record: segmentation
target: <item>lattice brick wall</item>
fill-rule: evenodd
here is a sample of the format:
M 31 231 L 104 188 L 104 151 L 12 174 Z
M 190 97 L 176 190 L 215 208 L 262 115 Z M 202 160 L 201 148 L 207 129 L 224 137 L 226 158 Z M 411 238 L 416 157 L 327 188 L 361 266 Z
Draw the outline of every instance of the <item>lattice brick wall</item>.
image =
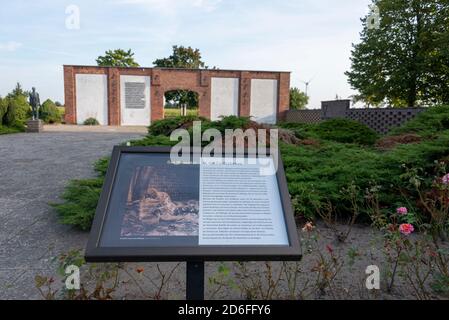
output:
M 376 132 L 384 134 L 389 132 L 393 128 L 398 127 L 416 116 L 416 115 L 425 110 L 424 108 L 403 108 L 399 109 L 395 108 L 385 108 L 380 109 L 351 109 L 347 110 L 346 114 L 346 118 L 358 121 L 366 125 L 376 131 Z
M 285 112 L 284 117 L 284 121 L 288 122 L 301 123 L 317 123 L 321 121 L 322 113 L 320 109 L 315 109 L 317 110 L 289 110 Z
M 298 123 L 317 123 L 325 119 L 329 119 L 337 117 L 342 117 L 358 121 L 366 125 L 379 133 L 384 134 L 389 132 L 393 128 L 398 127 L 415 117 L 418 114 L 427 109 L 423 108 L 386 108 L 364 109 L 350 109 L 348 104 L 348 109 L 342 113 L 340 111 L 341 116 L 332 114 L 334 113 L 328 111 L 333 106 L 327 106 L 323 109 L 305 110 L 289 110 L 284 113 L 283 121 Z

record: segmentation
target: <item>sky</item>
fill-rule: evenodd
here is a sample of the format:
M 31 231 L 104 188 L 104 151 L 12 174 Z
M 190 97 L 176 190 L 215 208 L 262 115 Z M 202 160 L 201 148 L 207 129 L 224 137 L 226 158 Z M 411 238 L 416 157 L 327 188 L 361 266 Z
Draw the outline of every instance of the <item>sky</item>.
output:
M 321 101 L 334 99 L 337 95 L 341 98 L 347 98 L 355 93 L 350 87 L 344 74 L 350 67 L 350 58 L 352 43 L 357 43 L 362 26 L 360 19 L 367 14 L 370 0 L 156 0 L 13 0 L 0 0 L 0 95 L 4 96 L 14 88 L 16 82 L 20 82 L 26 90 L 35 85 L 42 101 L 48 98 L 64 102 L 63 77 L 63 64 L 96 65 L 95 59 L 107 50 L 120 48 L 132 50 L 140 66 L 151 67 L 154 60 L 171 55 L 173 45 L 191 46 L 200 49 L 203 59 L 207 65 L 225 69 L 291 71 L 291 85 L 306 90 L 303 81 L 311 81 L 308 92 L 310 97 L 309 108 L 320 108 Z

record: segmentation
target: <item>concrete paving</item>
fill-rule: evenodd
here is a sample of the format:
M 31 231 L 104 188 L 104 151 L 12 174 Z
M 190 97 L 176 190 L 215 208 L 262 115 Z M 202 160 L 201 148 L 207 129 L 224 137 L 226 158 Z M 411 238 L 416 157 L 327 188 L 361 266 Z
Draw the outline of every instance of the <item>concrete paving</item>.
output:
M 53 125 L 44 125 L 44 130 L 47 132 L 84 132 L 107 133 L 127 133 L 146 134 L 148 131 L 148 127 L 144 126 L 96 126 L 74 125 L 66 125 L 57 124 Z
M 0 299 L 35 299 L 40 297 L 34 285 L 34 278 L 36 274 L 54 273 L 54 265 L 49 262 L 54 256 L 72 249 L 85 248 L 88 234 L 58 223 L 58 218 L 49 203 L 59 201 L 59 197 L 70 179 L 93 177 L 92 163 L 99 158 L 110 154 L 114 145 L 133 139 L 137 139 L 143 136 L 144 130 L 130 130 L 126 132 L 125 128 L 111 132 L 108 127 L 96 127 L 97 132 L 89 132 L 85 129 L 71 132 L 64 127 L 60 130 L 49 130 L 40 134 L 22 134 L 0 135 Z

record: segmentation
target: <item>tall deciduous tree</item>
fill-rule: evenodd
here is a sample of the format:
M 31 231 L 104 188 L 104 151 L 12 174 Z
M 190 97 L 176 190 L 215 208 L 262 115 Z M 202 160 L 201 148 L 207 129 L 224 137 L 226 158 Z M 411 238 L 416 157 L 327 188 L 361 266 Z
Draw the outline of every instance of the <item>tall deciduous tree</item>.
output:
M 398 107 L 407 106 L 411 107 L 422 104 L 449 103 L 449 94 L 447 89 L 449 84 L 449 0 L 373 0 L 373 5 L 377 6 L 379 14 L 379 24 L 372 23 L 372 15 L 362 18 L 363 28 L 361 35 L 361 42 L 353 46 L 351 71 L 345 72 L 352 87 L 359 91 L 358 98 L 371 105 L 378 105 L 385 103 Z
M 99 56 L 96 60 L 98 66 L 113 67 L 139 67 L 139 65 L 134 59 L 134 54 L 130 49 L 127 51 L 120 49 L 110 50 L 106 51 L 104 56 Z
M 190 47 L 178 46 L 173 46 L 173 51 L 171 55 L 167 58 L 163 58 L 155 60 L 153 64 L 158 67 L 175 68 L 198 69 L 207 68 L 205 64 L 202 60 L 201 54 L 199 49 L 194 49 Z
M 290 89 L 290 109 L 294 110 L 305 109 L 309 101 L 309 97 L 297 87 L 294 87 Z
M 208 68 L 202 60 L 201 54 L 199 49 L 194 49 L 190 47 L 178 46 L 173 46 L 173 50 L 172 54 L 168 57 L 155 60 L 153 63 L 156 67 L 167 68 L 199 69 Z M 181 90 L 176 90 L 165 93 L 165 97 L 167 101 L 172 101 L 176 104 L 186 103 L 189 108 L 198 107 L 198 95 L 193 92 L 189 91 Z

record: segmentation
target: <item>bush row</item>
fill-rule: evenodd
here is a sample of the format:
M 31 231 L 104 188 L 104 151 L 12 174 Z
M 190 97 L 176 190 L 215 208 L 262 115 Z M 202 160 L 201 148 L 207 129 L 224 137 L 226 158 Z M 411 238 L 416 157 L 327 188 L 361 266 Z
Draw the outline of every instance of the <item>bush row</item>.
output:
M 48 99 L 40 106 L 39 111 L 39 118 L 43 121 L 48 124 L 59 123 L 63 120 L 62 119 L 63 114 L 57 106 L 52 100 Z
M 446 122 L 449 117 L 449 105 L 432 108 L 418 116 L 403 127 L 392 132 L 388 137 L 393 137 L 411 132 L 418 134 L 422 137 L 421 142 L 400 144 L 387 151 L 376 149 L 374 145 L 377 135 L 367 127 L 348 120 L 332 120 L 314 125 L 282 124 L 282 127 L 292 130 L 299 139 L 316 139 L 319 143 L 308 145 L 297 145 L 280 143 L 281 153 L 285 168 L 289 189 L 297 215 L 313 218 L 322 210 L 330 207 L 333 214 L 348 215 L 354 207 L 354 202 L 362 215 L 369 210 L 368 195 L 375 195 L 380 209 L 387 213 L 392 211 L 401 204 L 408 203 L 410 207 L 419 210 L 416 191 L 407 180 L 409 171 L 419 171 L 422 178 L 421 185 L 424 189 L 430 189 L 442 166 L 445 171 L 449 162 L 449 129 Z M 95 166 L 99 174 L 98 179 L 77 181 L 72 182 L 63 196 L 64 204 L 55 205 L 64 222 L 88 229 L 94 213 L 107 165 L 107 159 L 103 159 Z M 131 142 L 131 145 L 147 146 L 154 145 L 173 145 L 168 136 L 172 130 L 182 127 L 189 128 L 189 124 L 198 118 L 175 118 L 155 122 L 149 129 L 150 135 L 141 140 Z M 212 122 L 206 121 L 201 125 L 205 128 L 215 128 L 222 131 L 227 128 L 246 128 L 249 124 L 249 118 L 227 117 L 219 121 Z
M 30 107 L 27 102 L 26 97 L 20 95 L 16 97 L 12 96 L 4 98 L 0 98 L 0 125 L 20 130 L 23 130 L 25 121 L 27 120 L 30 114 Z
M 22 131 L 24 130 L 24 126 L 27 120 L 31 118 L 31 108 L 27 100 L 26 94 L 19 94 L 15 95 L 11 94 L 4 98 L 0 98 L 0 125 L 9 128 L 13 131 L 17 130 Z M 48 99 L 39 107 L 39 118 L 46 123 L 60 123 L 62 120 L 63 112 L 60 111 L 54 102 Z

